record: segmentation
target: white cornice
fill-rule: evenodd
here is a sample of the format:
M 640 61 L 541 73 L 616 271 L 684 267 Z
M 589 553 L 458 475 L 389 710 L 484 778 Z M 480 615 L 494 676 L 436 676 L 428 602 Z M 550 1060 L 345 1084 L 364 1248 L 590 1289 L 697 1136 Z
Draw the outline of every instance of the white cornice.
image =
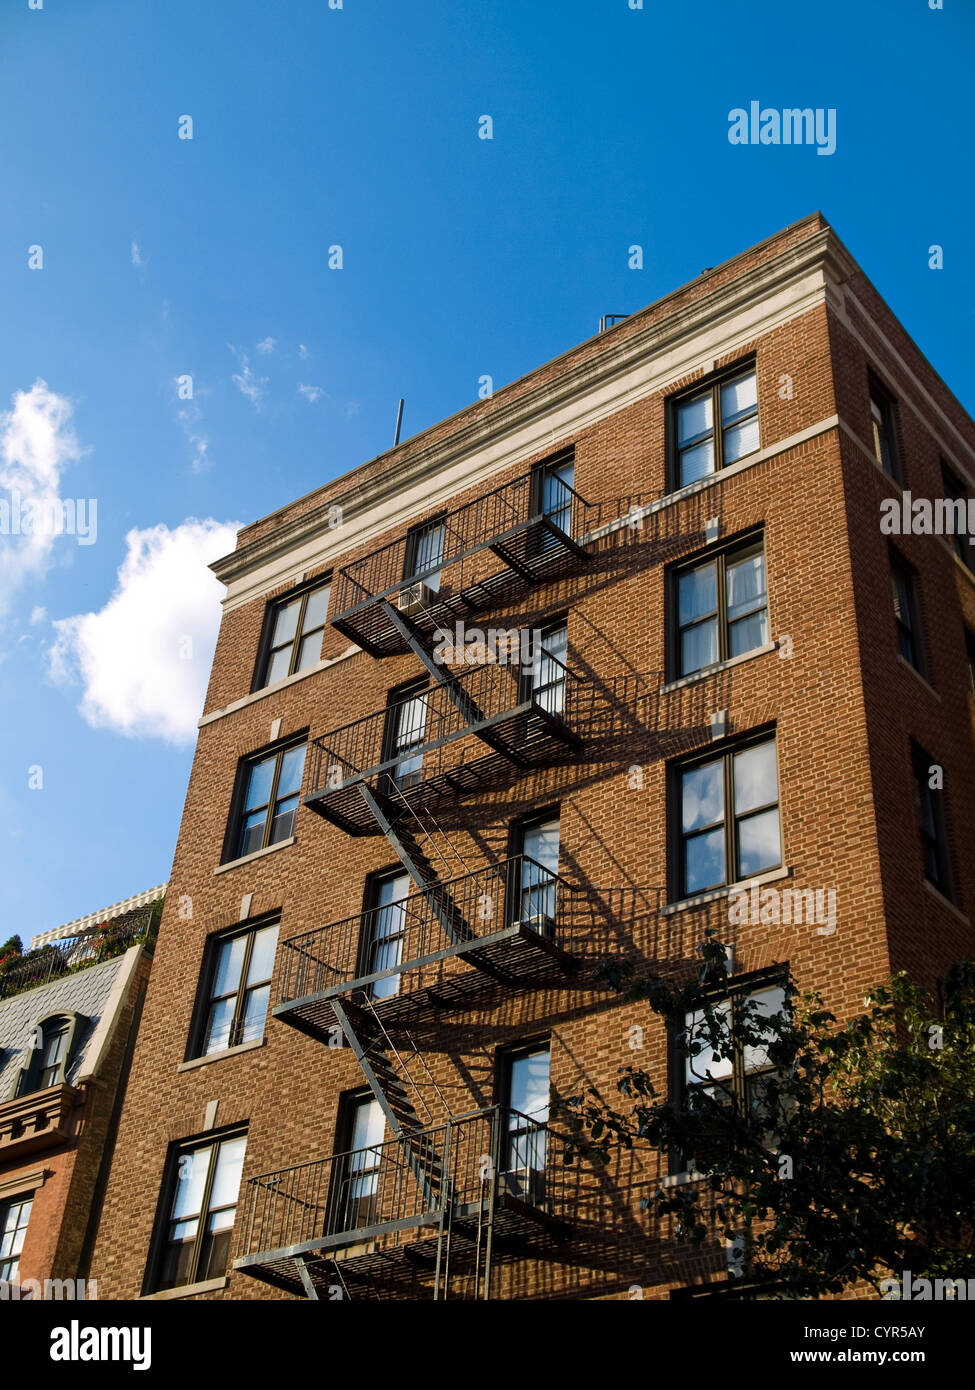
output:
M 215 563 L 211 568 L 228 587 L 225 608 L 235 608 L 287 582 L 295 573 L 332 566 L 346 553 L 426 510 L 437 507 L 466 487 L 481 485 L 521 461 L 557 448 L 559 444 L 638 400 L 667 389 L 668 384 L 708 366 L 716 358 L 724 358 L 825 302 L 827 281 L 847 272 L 839 246 L 826 228 L 695 302 L 610 343 L 591 357 L 485 415 L 471 419 L 466 411 L 456 418 L 458 427 L 446 437 L 423 445 L 411 440 L 407 456 L 394 458 L 394 466 L 325 501 L 301 517 Z M 341 529 L 328 527 L 328 510 L 338 503 L 344 509 Z

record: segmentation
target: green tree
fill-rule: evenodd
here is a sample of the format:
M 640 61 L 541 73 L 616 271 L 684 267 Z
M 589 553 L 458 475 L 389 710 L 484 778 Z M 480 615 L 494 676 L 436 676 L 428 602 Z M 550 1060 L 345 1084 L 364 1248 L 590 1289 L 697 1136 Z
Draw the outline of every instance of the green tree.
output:
M 817 994 L 800 994 L 790 972 L 782 970 L 783 1008 L 771 1015 L 741 992 L 727 971 L 727 948 L 709 934 L 698 979 L 684 984 L 639 973 L 627 962 L 606 967 L 610 980 L 629 1000 L 645 1000 L 664 1022 L 696 1081 L 679 1099 L 659 1095 L 647 1071 L 621 1067 L 618 1101 L 608 1102 L 593 1088 L 560 1104 L 573 1136 L 568 1162 L 580 1155 L 608 1164 L 619 1147 L 652 1149 L 679 1167 L 704 1170 L 699 1180 L 659 1186 L 644 1204 L 657 1217 L 676 1217 L 677 1238 L 697 1246 L 730 1241 L 750 1282 L 780 1285 L 799 1297 L 841 1292 L 856 1281 L 867 1280 L 881 1293 L 881 1279 L 907 1270 L 922 1278 L 975 1276 L 975 1230 L 971 1195 L 975 1187 L 975 963 L 954 965 L 940 988 L 940 1007 L 902 972 L 871 991 L 862 1013 L 840 1024 Z M 757 1057 L 767 1067 L 760 1084 L 746 1089 L 728 1082 L 729 1061 Z

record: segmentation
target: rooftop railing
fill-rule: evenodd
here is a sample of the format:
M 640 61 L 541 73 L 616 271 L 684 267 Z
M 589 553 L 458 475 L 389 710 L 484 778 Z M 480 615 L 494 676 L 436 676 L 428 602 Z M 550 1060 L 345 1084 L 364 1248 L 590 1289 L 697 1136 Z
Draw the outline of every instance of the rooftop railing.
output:
M 149 948 L 154 943 L 159 914 L 150 905 L 135 922 L 92 929 L 80 936 L 51 942 L 33 952 L 28 952 L 19 964 L 12 964 L 0 974 L 0 1000 L 28 990 L 46 985 L 59 978 L 101 963 L 120 954 L 138 942 Z

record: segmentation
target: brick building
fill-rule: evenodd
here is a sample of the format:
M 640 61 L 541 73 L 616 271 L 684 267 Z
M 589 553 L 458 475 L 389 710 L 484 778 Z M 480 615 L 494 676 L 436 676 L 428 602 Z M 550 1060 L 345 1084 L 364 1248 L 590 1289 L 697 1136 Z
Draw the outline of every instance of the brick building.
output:
M 228 590 L 160 938 L 94 1260 L 101 1290 L 113 1297 L 529 1298 L 658 1297 L 723 1273 L 723 1251 L 688 1254 L 646 1219 L 639 1199 L 667 1173 L 641 1155 L 606 1173 L 561 1165 L 558 1124 L 547 1126 L 550 1096 L 597 1084 L 608 1097 L 635 1048 L 662 1088 L 689 1084 L 672 1042 L 644 1005 L 623 1004 L 598 978 L 599 964 L 621 954 L 675 973 L 693 969 L 706 927 L 734 942 L 734 988 L 774 1006 L 782 962 L 843 1016 L 891 969 L 909 968 L 926 984 L 971 949 L 975 872 L 964 834 L 975 816 L 975 578 L 965 537 L 883 533 L 882 502 L 975 495 L 975 427 L 819 214 L 811 216 L 384 455 L 241 531 L 235 552 L 213 566 Z M 729 925 L 729 889 L 744 881 L 836 909 Z
M 0 970 L 0 1297 L 44 1297 L 45 1282 L 87 1280 L 94 1232 L 151 963 L 152 940 L 166 886 L 161 886 L 34 937 L 26 953 L 4 952 Z

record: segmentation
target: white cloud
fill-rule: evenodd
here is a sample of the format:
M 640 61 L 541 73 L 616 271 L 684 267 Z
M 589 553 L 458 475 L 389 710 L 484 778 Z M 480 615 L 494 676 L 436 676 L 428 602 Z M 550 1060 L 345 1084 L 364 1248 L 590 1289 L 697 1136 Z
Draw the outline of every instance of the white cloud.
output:
M 139 269 L 143 269 L 148 263 L 148 257 L 143 258 L 139 245 L 135 240 L 132 240 L 130 250 L 131 262 L 134 268 Z
M 230 349 L 237 358 L 241 368 L 240 372 L 232 374 L 232 379 L 243 395 L 249 399 L 255 408 L 259 408 L 265 389 L 268 384 L 269 378 L 256 376 L 250 367 L 247 354 L 238 351 L 231 346 Z
M 219 622 L 222 587 L 207 565 L 233 549 L 238 523 L 190 518 L 171 530 L 164 524 L 126 534 L 127 553 L 118 571 L 116 589 L 101 610 L 53 621 L 57 637 L 48 652 L 50 674 L 59 684 L 80 683 L 84 690 L 78 709 L 87 724 L 133 737 L 156 737 L 177 745 L 192 741 L 202 707 Z
M 303 360 L 307 360 L 310 354 L 307 348 L 304 344 L 299 344 L 298 350 L 300 359 Z
M 14 590 L 29 579 L 41 577 L 49 566 L 57 535 L 51 526 L 41 526 L 27 534 L 13 534 L 15 503 L 22 514 L 52 515 L 59 502 L 61 471 L 84 454 L 70 426 L 72 407 L 68 399 L 53 392 L 39 377 L 29 391 L 18 391 L 12 396 L 13 409 L 0 415 L 0 493 L 0 511 L 6 508 L 8 513 L 0 553 L 0 613 L 8 609 Z
M 359 413 L 361 406 L 359 401 L 351 401 L 347 403 L 346 410 L 346 418 L 350 419 Z
M 274 352 L 276 345 L 276 341 L 273 337 L 269 336 L 256 344 L 256 350 L 263 355 L 269 355 Z
M 307 399 L 310 404 L 316 403 L 322 396 L 326 394 L 322 388 L 314 385 L 299 384 L 297 390 Z
M 45 607 L 41 606 L 34 606 L 30 615 L 30 621 L 31 625 L 36 625 L 45 621 L 47 616 L 47 611 Z

